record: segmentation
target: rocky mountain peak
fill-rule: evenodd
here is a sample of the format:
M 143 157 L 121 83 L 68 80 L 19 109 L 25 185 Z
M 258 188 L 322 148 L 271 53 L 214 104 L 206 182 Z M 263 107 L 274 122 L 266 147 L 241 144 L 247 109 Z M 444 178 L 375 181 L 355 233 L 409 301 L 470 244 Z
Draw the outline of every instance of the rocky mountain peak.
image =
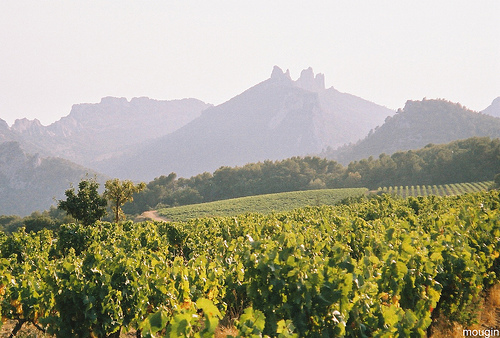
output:
M 482 111 L 482 113 L 490 115 L 497 117 L 500 117 L 500 97 L 496 97 L 498 98 L 494 99 L 491 105 Z
M 274 65 L 273 70 L 271 75 L 271 79 L 281 81 L 291 81 L 291 77 L 288 68 L 285 73 L 280 67 Z
M 323 74 L 319 73 L 315 76 L 312 68 L 310 66 L 309 68 L 302 70 L 301 74 L 295 83 L 298 87 L 310 91 L 317 92 L 321 91 L 325 89 L 325 79 Z
M 6 121 L 2 119 L 0 119 L 0 130 L 8 130 L 9 128 L 9 127 Z
M 300 77 L 295 81 L 292 80 L 288 68 L 285 73 L 280 67 L 274 65 L 271 77 L 272 80 L 287 84 L 291 83 L 297 87 L 305 90 L 315 92 L 319 92 L 325 90 L 325 79 L 324 74 L 319 73 L 315 75 L 312 68 L 310 67 L 306 69 L 302 70 Z
M 21 134 L 40 135 L 45 133 L 44 127 L 38 119 L 30 120 L 26 118 L 21 118 L 23 119 L 16 119 L 14 123 L 11 128 L 12 130 L 17 132 Z
M 100 103 L 104 105 L 126 105 L 129 103 L 127 99 L 128 98 L 123 97 L 117 98 L 119 97 L 112 97 L 110 96 L 101 98 Z

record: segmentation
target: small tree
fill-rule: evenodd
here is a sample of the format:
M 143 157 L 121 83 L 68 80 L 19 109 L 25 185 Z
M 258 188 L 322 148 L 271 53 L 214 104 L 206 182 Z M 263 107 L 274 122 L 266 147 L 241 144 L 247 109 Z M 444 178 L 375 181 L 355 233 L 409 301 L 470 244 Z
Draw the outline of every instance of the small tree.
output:
M 101 219 L 106 214 L 107 200 L 99 194 L 98 190 L 99 186 L 95 179 L 84 179 L 78 184 L 79 191 L 75 195 L 75 190 L 73 187 L 65 191 L 66 200 L 58 200 L 58 208 L 65 211 L 83 224 L 88 225 L 92 224 Z
M 141 191 L 146 188 L 146 184 L 142 182 L 136 185 L 132 181 L 128 180 L 121 181 L 118 179 L 114 179 L 112 180 L 108 180 L 105 184 L 105 190 L 104 195 L 110 202 L 112 210 L 114 214 L 114 219 L 117 224 L 122 217 L 123 219 L 123 212 L 121 208 L 124 203 L 128 202 L 133 201 L 133 194 Z

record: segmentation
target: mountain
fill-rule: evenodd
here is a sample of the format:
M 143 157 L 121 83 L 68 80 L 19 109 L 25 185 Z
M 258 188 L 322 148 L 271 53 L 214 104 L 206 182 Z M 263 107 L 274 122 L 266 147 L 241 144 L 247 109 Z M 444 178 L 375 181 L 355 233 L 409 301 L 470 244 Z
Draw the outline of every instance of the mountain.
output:
M 195 99 L 188 99 L 168 101 L 153 100 L 145 97 L 134 98 L 130 101 L 124 98 L 105 97 L 97 104 L 78 104 L 73 106 L 69 115 L 45 127 L 37 120 L 18 119 L 9 130 L 15 134 L 25 150 L 46 155 L 61 157 L 91 168 L 96 162 L 117 157 L 144 142 L 167 134 L 179 128 L 200 115 L 203 110 L 212 106 Z
M 348 142 L 354 142 L 367 134 L 369 130 L 382 123 L 387 116 L 395 114 L 391 110 L 349 94 L 342 93 L 333 88 L 325 88 L 323 74 L 314 75 L 312 68 L 304 70 L 295 82 L 291 79 L 288 71 L 284 72 L 275 65 L 270 78 L 256 85 L 228 101 L 220 105 L 206 109 L 200 116 L 181 128 L 170 134 L 148 143 L 138 150 L 124 155 L 119 162 L 105 161 L 95 167 L 99 170 L 123 178 L 150 180 L 162 174 L 174 172 L 185 177 L 207 171 L 213 171 L 222 166 L 233 166 L 270 159 L 277 160 L 293 156 L 317 153 L 329 146 L 335 147 Z
M 482 111 L 483 114 L 486 114 L 497 117 L 500 117 L 500 97 L 497 97 L 497 98 L 493 100 L 492 104 Z
M 51 153 L 43 147 L 39 145 L 37 141 L 33 142 L 26 139 L 20 134 L 16 131 L 9 127 L 6 121 L 0 119 L 0 144 L 7 142 L 16 142 L 20 144 L 21 148 L 30 153 L 37 153 L 42 154 L 47 156 Z M 40 122 L 38 120 L 30 121 L 26 119 L 21 119 L 23 120 L 15 121 L 19 123 L 17 124 L 26 123 L 35 125 Z
M 92 178 L 95 174 L 101 183 L 104 181 L 105 177 L 93 171 L 60 158 L 48 157 L 42 157 L 38 155 L 31 155 L 24 152 L 18 142 L 8 141 L 0 144 L 0 215 L 16 214 L 24 217 L 37 210 L 46 210 L 57 203 L 53 198 L 60 199 L 64 198 L 64 192 L 69 188 L 71 183 L 76 187 L 81 179 L 88 175 Z
M 7 122 L 2 119 L 0 119 L 0 143 L 8 141 L 13 141 L 18 136 L 12 131 L 11 131 L 7 123 Z
M 488 136 L 493 138 L 500 137 L 500 118 L 494 117 L 467 109 L 459 104 L 443 100 L 425 100 L 419 101 L 407 101 L 403 110 L 399 110 L 393 117 L 388 117 L 383 125 L 371 132 L 367 137 L 353 145 L 346 146 L 323 154 L 327 157 L 338 161 L 344 164 L 372 156 L 376 157 L 383 153 L 390 155 L 398 151 L 422 148 L 429 144 L 440 144 L 472 137 Z

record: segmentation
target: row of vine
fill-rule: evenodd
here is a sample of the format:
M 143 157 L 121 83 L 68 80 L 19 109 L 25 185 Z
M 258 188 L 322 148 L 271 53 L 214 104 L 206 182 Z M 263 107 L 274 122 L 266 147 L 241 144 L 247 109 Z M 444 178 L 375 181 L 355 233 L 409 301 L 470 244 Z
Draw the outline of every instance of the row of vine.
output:
M 36 233 L 16 232 L 10 236 L 0 235 L 0 309 L 3 319 L 16 320 L 16 330 L 29 321 L 45 332 L 58 336 L 101 337 L 117 336 L 123 331 L 135 330 L 142 336 L 170 336 L 211 337 L 222 319 L 234 322 L 240 337 L 342 337 L 423 337 L 438 313 L 467 326 L 474 321 L 473 309 L 482 290 L 497 282 L 500 276 L 500 200 L 498 190 L 458 196 L 394 199 L 385 195 L 345 205 L 301 208 L 294 211 L 267 215 L 245 214 L 240 216 L 196 219 L 186 222 L 100 223 L 94 226 L 65 225 L 57 232 L 43 230 Z

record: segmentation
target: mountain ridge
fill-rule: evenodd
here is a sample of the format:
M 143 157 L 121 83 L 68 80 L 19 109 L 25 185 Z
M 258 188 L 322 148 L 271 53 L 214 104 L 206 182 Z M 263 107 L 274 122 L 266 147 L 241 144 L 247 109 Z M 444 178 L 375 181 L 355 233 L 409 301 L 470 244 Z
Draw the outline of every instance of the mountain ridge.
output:
M 55 199 L 62 199 L 65 192 L 71 185 L 76 186 L 80 180 L 88 176 L 92 177 L 96 176 L 101 184 L 107 177 L 87 168 L 80 166 L 65 159 L 53 157 L 43 157 L 38 154 L 27 154 L 16 140 L 0 143 L 0 215 L 16 214 L 24 217 L 37 210 L 47 210 L 52 205 L 56 204 Z
M 99 103 L 91 103 L 75 104 L 68 115 L 47 126 L 43 126 L 38 120 L 17 119 L 9 130 L 16 135 L 10 139 L 20 141 L 26 151 L 33 153 L 37 152 L 46 156 L 53 156 L 66 158 L 74 162 L 85 166 L 92 167 L 94 162 L 118 156 L 128 149 L 148 140 L 159 137 L 176 130 L 201 114 L 201 111 L 211 106 L 197 99 L 165 100 L 155 100 L 145 97 L 133 98 L 129 101 L 125 98 L 103 97 Z
M 462 139 L 487 136 L 495 138 L 500 136 L 500 118 L 473 111 L 464 107 L 460 104 L 441 99 L 424 99 L 420 101 L 407 100 L 404 109 L 399 109 L 395 115 L 386 119 L 383 125 L 373 130 L 363 139 L 354 144 L 349 145 L 322 153 L 328 158 L 336 160 L 345 165 L 351 162 L 372 156 L 376 157 L 382 154 L 390 155 L 398 151 L 403 151 L 421 148 L 429 144 L 442 144 Z
M 103 172 L 113 172 L 116 176 L 145 180 L 150 180 L 162 174 L 173 171 L 185 177 L 207 171 L 212 171 L 221 166 L 231 166 L 270 159 L 274 160 L 316 153 L 330 145 L 338 146 L 349 141 L 356 141 L 394 112 L 387 108 L 383 107 L 349 94 L 340 93 L 332 87 L 327 89 L 324 85 L 324 75 L 318 73 L 315 77 L 311 67 L 301 72 L 301 77 L 295 81 L 290 78 L 289 71 L 283 72 L 280 67 L 274 66 L 270 77 L 220 105 L 208 108 L 200 116 L 176 131 L 151 142 L 133 153 L 125 156 L 116 164 L 105 161 L 96 168 Z M 346 115 L 353 115 L 354 119 L 346 118 Z

